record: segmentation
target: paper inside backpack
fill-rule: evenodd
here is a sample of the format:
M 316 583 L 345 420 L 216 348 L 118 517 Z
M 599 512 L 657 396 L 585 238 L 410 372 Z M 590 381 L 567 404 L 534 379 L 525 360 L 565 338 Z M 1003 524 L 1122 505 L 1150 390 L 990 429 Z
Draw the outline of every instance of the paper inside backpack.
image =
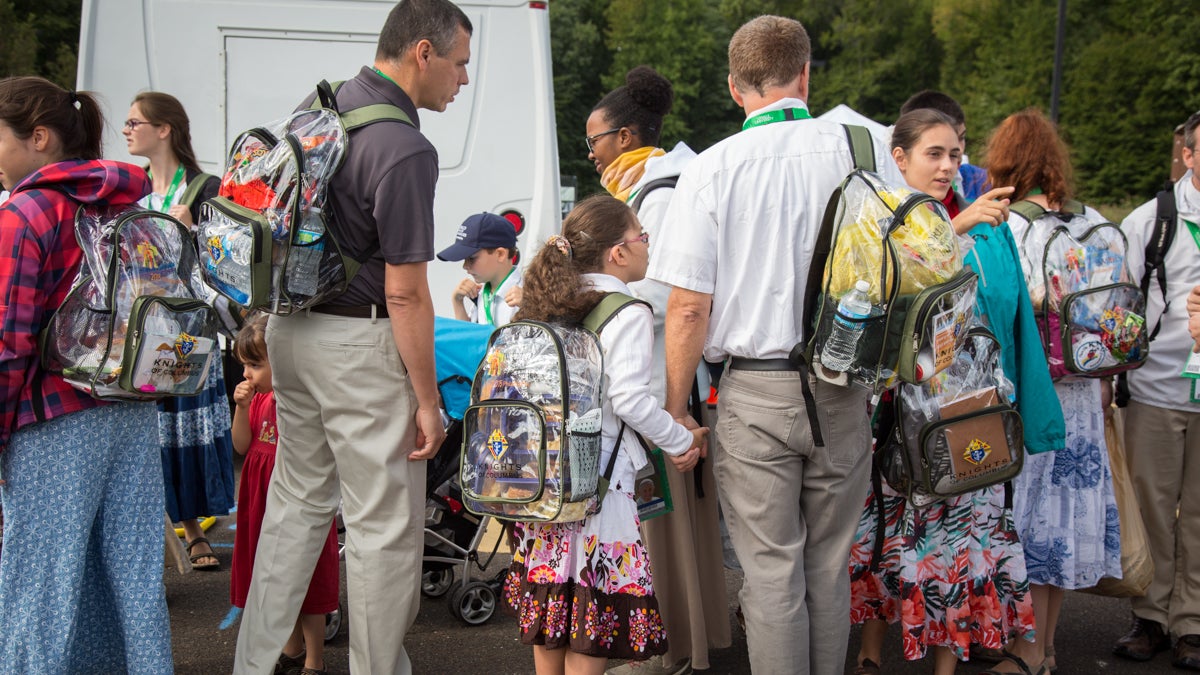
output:
M 181 332 L 173 334 L 148 333 L 142 336 L 132 379 L 135 388 L 146 393 L 167 391 L 194 392 L 202 389 L 213 361 L 215 341 L 207 338 L 196 337 Z
M 982 415 L 956 422 L 946 427 L 943 432 L 948 446 L 955 481 L 959 482 L 981 476 L 1012 463 L 1002 415 Z M 980 411 L 1000 404 L 1000 397 L 995 387 L 975 391 L 941 407 L 941 419 L 946 420 Z
M 956 337 L 960 332 L 957 328 L 955 319 L 956 313 L 953 309 L 934 316 L 932 326 L 933 334 L 934 366 L 935 372 L 939 372 L 947 368 L 955 358 L 957 342 Z

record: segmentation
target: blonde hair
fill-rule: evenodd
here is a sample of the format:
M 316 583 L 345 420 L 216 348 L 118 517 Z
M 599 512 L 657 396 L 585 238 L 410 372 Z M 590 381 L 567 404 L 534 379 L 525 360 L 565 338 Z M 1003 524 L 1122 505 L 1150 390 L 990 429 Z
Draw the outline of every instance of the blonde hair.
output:
M 786 85 L 798 77 L 810 61 L 811 47 L 809 36 L 801 23 L 793 19 L 779 16 L 763 15 L 751 20 L 738 29 L 731 39 L 728 50 L 729 70 L 735 87 L 742 93 L 752 89 L 761 96 L 767 88 Z

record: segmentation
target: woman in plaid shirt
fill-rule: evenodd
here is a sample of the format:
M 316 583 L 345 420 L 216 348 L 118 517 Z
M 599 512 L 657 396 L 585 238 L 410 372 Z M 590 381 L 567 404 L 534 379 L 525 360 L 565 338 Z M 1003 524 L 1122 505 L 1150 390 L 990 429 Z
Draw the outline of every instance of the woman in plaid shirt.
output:
M 163 562 L 162 531 L 164 507 L 155 404 L 151 403 L 107 403 L 94 399 L 40 366 L 37 336 L 71 289 L 83 256 L 74 234 L 74 215 L 79 206 L 132 205 L 151 190 L 144 171 L 132 165 L 100 160 L 103 118 L 92 95 L 68 91 L 38 77 L 14 77 L 0 80 L 0 184 L 12 194 L 0 207 L 0 470 L 4 515 L 4 553 L 0 561 L 0 613 L 6 629 L 0 633 L 0 661 L 8 672 L 37 673 L 129 672 L 160 673 L 172 671 L 168 616 L 161 581 Z

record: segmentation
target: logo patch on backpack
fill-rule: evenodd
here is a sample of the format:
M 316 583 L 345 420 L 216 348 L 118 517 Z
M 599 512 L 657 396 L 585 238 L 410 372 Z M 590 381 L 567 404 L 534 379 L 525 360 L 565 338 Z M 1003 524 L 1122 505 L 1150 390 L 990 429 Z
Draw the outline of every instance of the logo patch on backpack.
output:
M 182 331 L 176 339 L 174 347 L 177 355 L 180 360 L 184 360 L 194 352 L 197 345 L 196 338 Z
M 963 454 L 963 458 L 967 461 L 977 465 L 982 463 L 991 453 L 992 448 L 988 443 L 980 439 L 976 438 L 967 446 Z
M 207 241 L 208 250 L 214 264 L 221 262 L 225 257 L 225 251 L 220 236 L 210 236 Z
M 488 446 L 491 454 L 497 460 L 501 460 L 508 451 L 509 445 L 508 441 L 499 429 L 494 429 L 491 434 L 488 440 Z

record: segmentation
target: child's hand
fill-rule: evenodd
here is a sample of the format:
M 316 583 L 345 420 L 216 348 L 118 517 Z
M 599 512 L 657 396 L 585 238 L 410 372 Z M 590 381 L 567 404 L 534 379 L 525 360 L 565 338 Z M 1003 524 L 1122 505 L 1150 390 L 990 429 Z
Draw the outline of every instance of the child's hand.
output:
M 236 387 L 233 396 L 235 404 L 239 407 L 247 407 L 253 398 L 255 391 L 248 381 L 243 380 Z
M 476 283 L 473 278 L 467 277 L 461 281 L 454 291 L 453 298 L 455 302 L 460 302 L 465 298 L 469 298 L 473 299 L 477 298 L 482 288 L 482 284 Z
M 508 291 L 504 297 L 504 300 L 507 305 L 511 307 L 519 307 L 521 304 L 523 296 L 523 288 L 520 286 L 516 286 Z
M 690 428 L 693 438 L 692 445 L 687 451 L 679 455 L 666 455 L 679 472 L 689 471 L 695 467 L 699 460 L 707 455 L 706 444 L 706 437 L 709 431 L 707 427 Z

